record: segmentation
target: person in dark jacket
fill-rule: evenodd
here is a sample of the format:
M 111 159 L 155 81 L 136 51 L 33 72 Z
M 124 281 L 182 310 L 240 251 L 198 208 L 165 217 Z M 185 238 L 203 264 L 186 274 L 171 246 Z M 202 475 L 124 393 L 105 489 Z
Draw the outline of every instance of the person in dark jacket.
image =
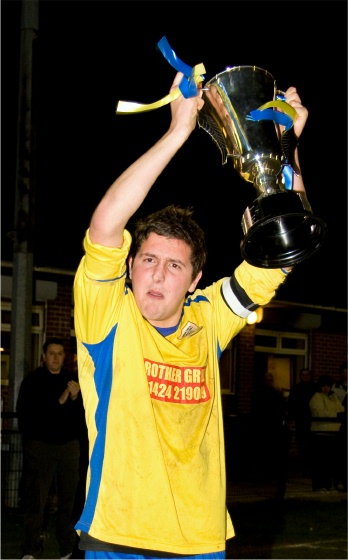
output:
M 334 492 L 338 492 L 339 470 L 339 461 L 338 444 L 341 425 L 341 415 L 345 410 L 343 405 L 335 393 L 331 391 L 332 379 L 330 375 L 322 375 L 317 381 L 317 390 L 309 402 L 312 418 L 311 429 L 312 482 L 313 491 L 321 493 Z
M 23 380 L 20 387 L 16 407 L 19 428 L 23 438 L 24 490 L 25 517 L 23 551 L 23 558 L 39 558 L 42 547 L 40 536 L 43 529 L 45 507 L 52 483 L 55 481 L 57 498 L 56 531 L 61 558 L 71 558 L 77 537 L 71 517 L 73 511 L 79 478 L 80 458 L 80 445 L 79 441 L 84 421 L 84 409 L 77 374 L 64 367 L 65 354 L 63 341 L 58 338 L 50 338 L 43 344 L 43 365 L 27 375 Z
M 310 400 L 316 391 L 316 385 L 313 379 L 311 370 L 308 368 L 301 368 L 299 376 L 301 380 L 291 388 L 288 399 L 288 414 L 290 420 L 294 420 L 300 460 L 301 460 L 303 471 L 305 475 L 310 475 L 310 439 L 311 413 L 309 405 Z
M 274 375 L 270 372 L 266 372 L 262 378 L 262 384 L 254 393 L 252 397 L 251 408 L 253 427 L 254 442 L 253 447 L 255 455 L 257 468 L 259 474 L 263 480 L 271 479 L 277 483 L 276 498 L 284 498 L 286 479 L 286 470 L 287 466 L 286 462 L 287 434 L 285 425 L 286 413 L 286 402 L 284 397 L 282 391 L 274 386 Z

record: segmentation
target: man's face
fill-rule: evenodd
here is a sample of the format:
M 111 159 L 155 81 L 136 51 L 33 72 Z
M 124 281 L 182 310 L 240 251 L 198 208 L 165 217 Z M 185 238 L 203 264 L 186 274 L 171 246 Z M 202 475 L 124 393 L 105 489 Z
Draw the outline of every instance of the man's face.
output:
M 193 292 L 202 274 L 200 271 L 192 282 L 192 265 L 190 260 L 191 250 L 189 246 L 181 240 L 168 238 L 151 233 L 141 246 L 136 256 L 129 259 L 129 272 L 132 283 L 132 288 L 136 302 L 143 316 L 153 325 L 157 327 L 170 327 L 177 324 L 181 315 L 183 303 L 187 292 Z
M 305 370 L 300 373 L 300 378 L 303 383 L 309 383 L 311 380 L 311 374 L 309 370 Z
M 270 373 L 266 373 L 264 377 L 264 383 L 266 387 L 273 387 L 274 382 L 273 375 Z
M 59 344 L 49 344 L 49 345 L 45 354 L 43 354 L 43 359 L 45 363 L 47 368 L 50 372 L 54 374 L 59 373 L 62 367 L 64 362 L 65 354 L 63 346 Z
M 329 394 L 331 390 L 331 386 L 329 385 L 323 385 L 322 388 L 322 393 L 326 394 L 327 395 Z

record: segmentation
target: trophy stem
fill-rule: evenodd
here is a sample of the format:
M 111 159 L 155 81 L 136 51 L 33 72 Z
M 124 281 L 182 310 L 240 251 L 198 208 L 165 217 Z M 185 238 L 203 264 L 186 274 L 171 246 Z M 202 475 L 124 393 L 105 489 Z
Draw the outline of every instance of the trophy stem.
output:
M 285 189 L 284 187 L 278 183 L 278 175 L 280 170 L 280 166 L 275 169 L 274 165 L 272 169 L 267 161 L 265 162 L 259 160 L 252 166 L 250 175 L 250 179 L 252 180 L 254 188 L 256 189 L 258 196 L 264 194 L 270 194 L 278 192 Z

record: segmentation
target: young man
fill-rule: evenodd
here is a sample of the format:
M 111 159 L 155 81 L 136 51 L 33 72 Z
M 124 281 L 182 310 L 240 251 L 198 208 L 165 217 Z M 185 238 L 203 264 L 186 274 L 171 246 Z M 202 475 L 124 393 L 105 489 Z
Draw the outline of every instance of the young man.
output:
M 219 373 L 219 357 L 229 342 L 245 325 L 248 314 L 257 307 L 268 302 L 285 278 L 285 271 L 258 269 L 243 262 L 230 278 L 224 278 L 203 290 L 197 289 L 206 257 L 203 232 L 193 220 L 190 211 L 171 206 L 139 222 L 132 239 L 125 226 L 142 203 L 157 178 L 189 137 L 196 125 L 198 112 L 203 106 L 201 86 L 196 96 L 186 99 L 182 96 L 171 103 L 171 125 L 161 139 L 136 161 L 115 181 L 96 208 L 84 241 L 85 254 L 75 277 L 75 329 L 78 342 L 79 379 L 85 405 L 89 435 L 90 457 L 85 508 L 76 527 L 81 533 L 80 547 L 85 550 L 85 558 L 163 558 L 172 557 L 225 558 L 226 540 L 235 535 L 225 502 L 226 489 L 224 443 Z M 286 91 L 286 99 L 298 112 L 294 132 L 299 136 L 307 119 L 306 112 L 294 87 Z M 184 75 L 178 72 L 171 88 L 176 88 Z M 295 189 L 304 190 L 301 178 L 295 177 Z M 132 287 L 127 286 L 127 262 Z
M 338 380 L 332 385 L 331 390 L 331 391 L 335 393 L 341 402 L 343 402 L 347 395 L 347 361 L 344 361 L 339 367 L 339 371 L 338 369 L 339 376 Z
M 304 473 L 308 474 L 310 470 L 310 462 L 311 458 L 310 441 L 311 414 L 309 406 L 310 400 L 316 391 L 316 385 L 313 379 L 311 370 L 307 368 L 302 368 L 299 373 L 300 381 L 291 387 L 288 399 L 288 411 L 289 419 L 294 420 L 299 453 Z
M 314 394 L 309 403 L 312 418 L 311 427 L 311 433 L 312 483 L 313 491 L 324 493 L 331 491 L 337 492 L 340 473 L 338 439 L 341 426 L 341 415 L 345 410 L 343 405 L 335 393 L 331 392 L 332 378 L 328 375 L 322 375 L 317 381 L 317 390 Z
M 46 340 L 43 346 L 43 364 L 24 378 L 21 384 L 16 406 L 18 416 L 19 428 L 23 436 L 25 521 L 24 528 L 23 558 L 39 558 L 42 552 L 41 535 L 43 531 L 45 507 L 52 482 L 56 482 L 57 504 L 57 513 L 56 518 L 57 540 L 62 558 L 70 558 L 77 540 L 77 535 L 71 519 L 79 480 L 80 450 L 79 440 L 83 429 L 84 412 L 77 374 L 64 367 L 65 353 L 63 340 L 54 337 Z

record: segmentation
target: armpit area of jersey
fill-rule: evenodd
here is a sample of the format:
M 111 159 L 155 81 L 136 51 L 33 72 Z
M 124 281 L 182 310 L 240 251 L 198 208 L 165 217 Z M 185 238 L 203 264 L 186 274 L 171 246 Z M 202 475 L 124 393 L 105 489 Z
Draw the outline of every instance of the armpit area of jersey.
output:
M 221 291 L 223 298 L 225 302 L 232 311 L 237 315 L 243 318 L 247 318 L 250 313 L 255 310 L 260 306 L 253 302 L 246 293 L 244 289 L 240 285 L 234 276 L 229 277 L 231 278 L 226 279 L 223 283 L 221 287 Z

